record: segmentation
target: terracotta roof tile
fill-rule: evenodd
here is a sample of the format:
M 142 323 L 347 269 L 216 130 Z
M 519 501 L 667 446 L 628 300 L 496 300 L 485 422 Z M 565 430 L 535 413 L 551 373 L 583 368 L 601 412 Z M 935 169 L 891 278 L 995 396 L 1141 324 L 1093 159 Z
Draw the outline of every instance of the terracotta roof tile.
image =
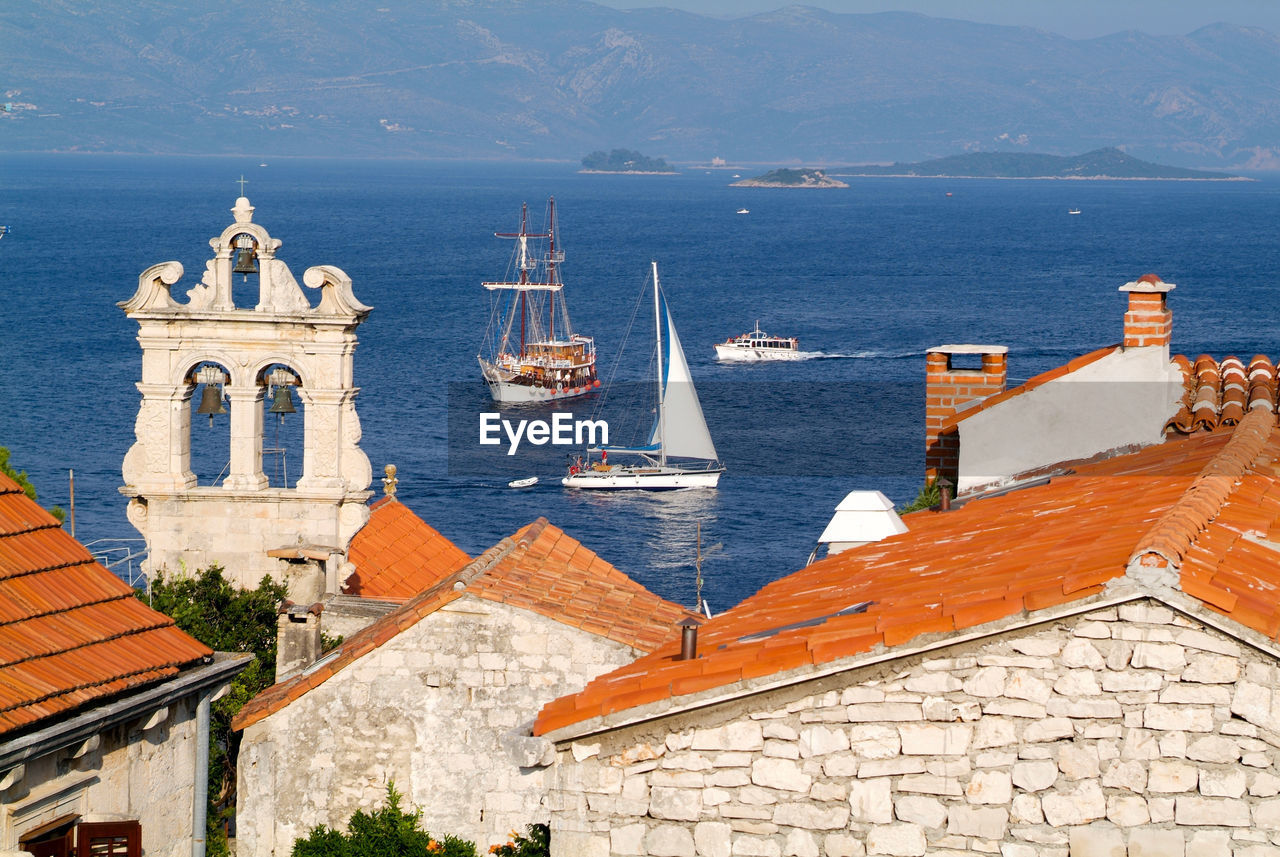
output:
M 1273 636 L 1280 632 L 1280 543 L 1260 542 L 1258 533 L 1280 532 L 1280 435 L 1268 410 L 1249 411 L 1236 428 L 1197 434 L 1105 460 L 1079 463 L 1071 474 L 1013 492 L 973 500 L 946 513 L 928 510 L 905 516 L 909 532 L 835 555 L 773 582 L 699 629 L 697 660 L 674 661 L 679 646 L 673 640 L 631 664 L 588 684 L 581 693 L 548 704 L 535 722 L 534 733 L 543 735 L 590 718 L 593 710 L 618 711 L 664 699 L 657 688 L 673 698 L 823 664 L 939 634 L 946 634 L 1094 596 L 1155 544 L 1166 545 L 1185 582 L 1184 591 L 1247 626 Z M 647 693 L 618 702 L 609 695 L 618 682 L 639 676 Z
M 180 669 L 212 655 L 212 651 L 175 627 L 171 619 L 149 608 L 135 597 L 134 590 L 94 560 L 86 548 L 61 529 L 57 521 L 23 493 L 16 483 L 0 473 L 0 734 L 37 725 L 49 718 L 176 674 Z
M 248 703 L 234 719 L 233 728 L 240 730 L 279 710 L 348 665 L 464 594 L 525 609 L 647 652 L 675 634 L 675 623 L 693 614 L 681 606 L 658 597 L 604 561 L 542 517 L 491 548 L 465 566 L 446 575 L 390 613 L 345 640 L 339 647 L 316 663 L 322 665 L 269 687 Z M 630 678 L 622 681 L 638 689 L 640 679 Z M 404 523 L 408 519 L 397 511 L 393 521 Z M 587 702 L 588 707 L 599 713 L 600 702 Z
M 373 505 L 369 520 L 353 537 L 348 556 L 357 569 L 344 584 L 345 594 L 389 600 L 408 599 L 429 588 L 468 564 L 472 558 L 394 498 L 385 497 Z

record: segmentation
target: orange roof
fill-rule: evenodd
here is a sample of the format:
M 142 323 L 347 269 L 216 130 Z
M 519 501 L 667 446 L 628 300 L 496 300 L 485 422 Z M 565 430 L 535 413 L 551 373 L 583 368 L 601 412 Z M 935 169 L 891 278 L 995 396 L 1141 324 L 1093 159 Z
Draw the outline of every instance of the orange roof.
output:
M 684 608 L 650 592 L 541 517 L 488 550 L 470 564 L 442 578 L 378 621 L 347 638 L 334 652 L 320 659 L 315 667 L 272 686 L 249 702 L 232 722 L 235 729 L 243 729 L 286 706 L 346 666 L 464 594 L 523 608 L 647 653 L 673 634 L 676 623 L 692 614 Z
M 369 521 L 353 536 L 348 557 L 357 569 L 344 583 L 344 592 L 351 595 L 391 600 L 404 600 L 420 593 L 470 563 L 471 558 L 453 543 L 392 497 L 384 497 L 373 505 Z
M 1180 354 L 1172 359 L 1183 374 L 1185 390 L 1180 410 L 1169 420 L 1166 429 L 1182 433 L 1236 425 L 1247 411 L 1259 408 L 1275 411 L 1277 407 L 1277 368 L 1267 356 L 1259 354 L 1254 356 L 1247 364 L 1238 357 L 1229 356 L 1218 362 L 1208 355 L 1201 355 L 1193 361 Z
M 176 674 L 180 668 L 212 656 L 212 651 L 177 628 L 172 620 L 139 602 L 132 588 L 93 560 L 88 550 L 63 530 L 55 519 L 28 497 L 13 480 L 0 473 L 0 735 L 32 725 L 71 710 Z
M 909 532 L 827 558 L 777 581 L 700 628 L 697 659 L 678 661 L 679 644 L 668 644 L 633 663 L 590 682 L 582 692 L 552 701 L 541 710 L 533 731 L 538 735 L 633 707 L 827 663 L 936 634 L 945 634 L 1099 594 L 1106 583 L 1125 574 L 1131 560 L 1180 564 L 1183 591 L 1247 626 L 1276 638 L 1280 628 L 1280 544 L 1262 545 L 1258 539 L 1280 538 L 1280 438 L 1273 413 L 1258 408 L 1231 431 L 1197 434 L 1101 462 L 1080 465 L 1074 473 L 1038 486 L 971 501 L 948 512 L 924 511 L 907 516 Z

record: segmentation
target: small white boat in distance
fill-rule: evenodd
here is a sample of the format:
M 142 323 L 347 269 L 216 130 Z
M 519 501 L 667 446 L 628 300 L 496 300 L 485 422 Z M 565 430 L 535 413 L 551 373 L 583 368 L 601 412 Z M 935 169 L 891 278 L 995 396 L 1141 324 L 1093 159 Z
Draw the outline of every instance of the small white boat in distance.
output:
M 645 445 L 637 447 L 602 447 L 600 462 L 580 461 L 571 464 L 568 475 L 561 480 L 564 487 L 603 490 L 639 489 L 655 491 L 697 487 L 714 488 L 725 469 L 719 462 L 668 306 L 659 286 L 657 266 L 655 261 L 652 266 L 657 347 L 656 374 L 658 399 L 657 416 Z M 638 456 L 640 461 L 634 464 L 610 465 L 607 460 L 609 453 Z M 672 462 L 671 458 L 701 461 L 701 465 Z
M 537 484 L 539 480 L 537 476 L 528 477 L 514 480 L 508 482 L 508 487 L 516 489 L 530 487 Z
M 719 360 L 728 361 L 792 360 L 801 358 L 797 338 L 787 338 L 771 336 L 761 330 L 758 319 L 754 330 L 729 339 L 714 346 Z
M 737 210 L 737 214 L 749 214 L 749 209 L 745 208 L 739 208 L 741 209 Z
M 1079 215 L 1081 214 L 1081 210 L 1079 209 L 1070 209 L 1068 212 L 1069 215 Z

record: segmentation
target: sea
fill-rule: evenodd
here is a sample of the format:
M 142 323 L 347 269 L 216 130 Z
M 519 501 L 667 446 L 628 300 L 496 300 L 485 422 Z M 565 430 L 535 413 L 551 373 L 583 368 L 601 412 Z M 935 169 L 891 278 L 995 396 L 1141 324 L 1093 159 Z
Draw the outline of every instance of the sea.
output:
M 141 360 L 136 326 L 115 304 L 131 297 L 144 268 L 174 259 L 187 271 L 172 293 L 180 300 L 197 281 L 242 189 L 298 281 L 311 265 L 337 265 L 353 279 L 356 298 L 374 308 L 360 329 L 355 359 L 357 406 L 378 494 L 385 465 L 396 465 L 399 500 L 473 556 L 541 516 L 664 598 L 720 612 L 805 563 L 838 502 L 852 490 L 879 490 L 899 506 L 912 500 L 924 480 L 924 354 L 930 346 L 967 342 L 1008 346 L 1011 384 L 1119 340 L 1126 299 L 1117 288 L 1149 272 L 1170 283 L 1175 353 L 1280 357 L 1280 178 L 1225 182 L 849 178 L 846 190 L 734 188 L 734 174 L 753 176 L 765 167 L 685 168 L 670 176 L 581 174 L 569 163 L 487 163 L 67 155 L 0 155 L 0 293 L 5 319 L 0 366 L 0 443 L 35 484 L 42 504 L 70 509 L 73 471 L 75 534 L 125 579 L 136 579 L 139 541 L 126 518 L 120 464 L 134 437 Z M 716 490 L 602 494 L 564 489 L 558 481 L 576 447 L 480 445 L 480 416 L 549 421 L 559 411 L 609 420 L 617 443 L 653 422 L 643 406 L 628 414 L 620 391 L 645 387 L 652 346 L 649 273 L 655 261 L 725 472 Z M 539 223 L 549 197 L 556 199 L 567 298 L 576 330 L 595 338 L 604 391 L 566 406 L 494 407 L 476 366 L 492 304 L 480 282 L 504 277 L 512 247 L 493 233 L 516 231 L 523 202 Z M 757 323 L 769 333 L 798 337 L 807 360 L 750 365 L 717 363 L 712 345 Z M 267 423 L 275 479 L 296 479 L 301 461 L 299 414 Z M 226 417 L 211 426 L 201 417 L 192 423 L 203 485 L 225 464 Z M 511 490 L 510 478 L 539 476 L 534 488 Z

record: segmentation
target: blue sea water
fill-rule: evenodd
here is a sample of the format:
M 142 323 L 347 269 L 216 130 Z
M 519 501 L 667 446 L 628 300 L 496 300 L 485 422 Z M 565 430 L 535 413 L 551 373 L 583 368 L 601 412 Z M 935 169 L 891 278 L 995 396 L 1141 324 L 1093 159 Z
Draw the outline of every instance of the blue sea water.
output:
M 705 597 L 718 612 L 803 564 L 837 502 L 852 489 L 880 489 L 899 504 L 912 499 L 923 475 L 923 370 L 926 347 L 973 341 L 1009 346 L 1011 378 L 1024 379 L 1119 338 L 1125 302 L 1117 287 L 1149 271 L 1178 286 L 1171 296 L 1176 352 L 1280 356 L 1275 280 L 1280 272 L 1280 180 L 1229 183 L 853 179 L 848 189 L 817 192 L 731 188 L 729 172 L 689 169 L 676 176 L 581 175 L 568 165 L 443 163 L 225 159 L 9 155 L 1 159 L 0 223 L 13 229 L 0 243 L 0 291 L 6 312 L 0 375 L 0 442 L 36 484 L 43 504 L 68 506 L 68 470 L 76 476 L 76 536 L 85 542 L 136 535 L 125 518 L 119 465 L 133 438 L 140 360 L 135 326 L 114 304 L 131 296 L 143 268 L 178 259 L 188 271 L 175 297 L 196 282 L 245 179 L 257 221 L 284 244 L 278 254 L 298 277 L 313 264 L 336 264 L 353 278 L 356 297 L 376 308 L 359 331 L 356 368 L 363 442 L 377 478 L 387 462 L 398 466 L 400 500 L 473 555 L 541 515 L 668 599 L 692 604 L 698 527 L 704 550 Z M 524 447 L 514 462 L 477 461 L 479 412 L 492 410 L 475 365 L 490 306 L 479 282 L 503 275 L 511 246 L 492 233 L 516 229 L 522 201 L 538 214 L 552 194 L 557 201 L 569 301 L 576 328 L 597 338 L 601 376 L 636 382 L 648 363 L 641 347 L 618 351 L 652 260 L 656 260 L 727 473 L 717 491 L 600 495 L 565 490 L 557 484 L 564 449 Z M 720 365 L 710 345 L 750 328 L 758 318 L 769 332 L 797 337 L 815 359 L 772 365 Z M 504 483 L 516 474 L 542 477 L 535 489 L 513 492 Z M 548 417 L 552 408 L 504 409 L 514 419 Z

